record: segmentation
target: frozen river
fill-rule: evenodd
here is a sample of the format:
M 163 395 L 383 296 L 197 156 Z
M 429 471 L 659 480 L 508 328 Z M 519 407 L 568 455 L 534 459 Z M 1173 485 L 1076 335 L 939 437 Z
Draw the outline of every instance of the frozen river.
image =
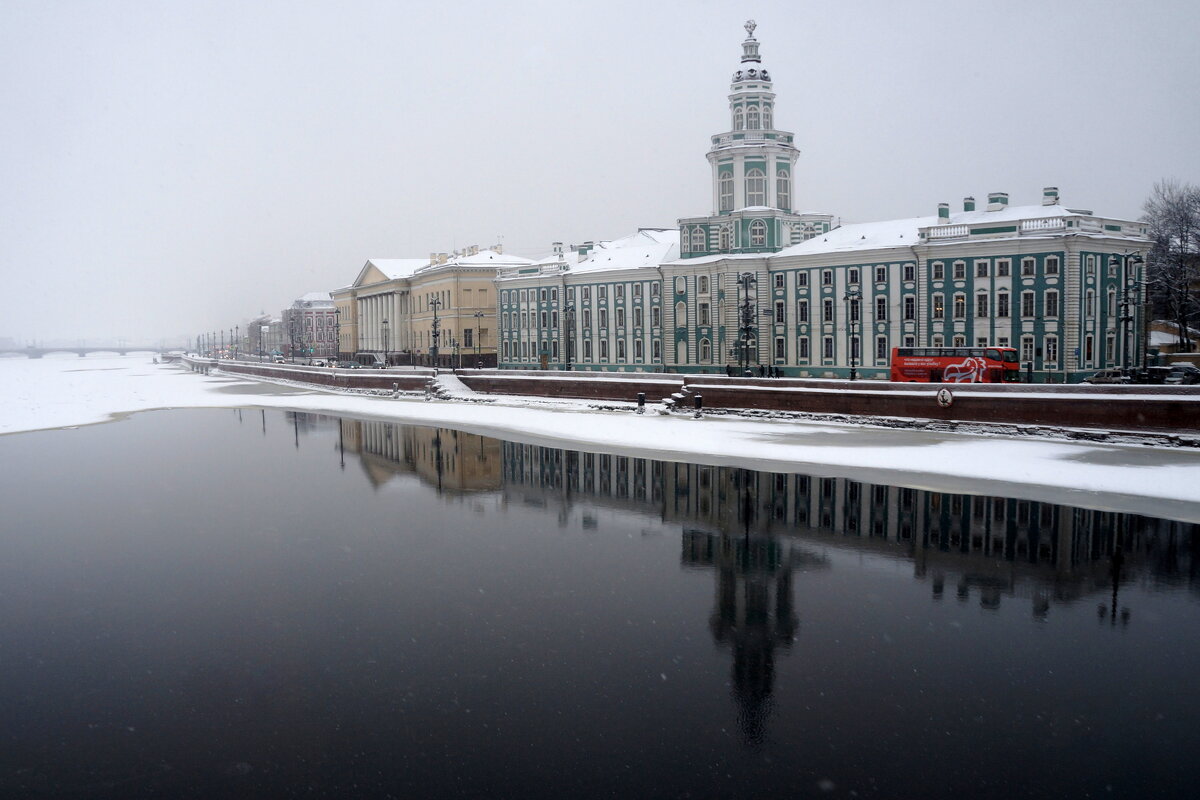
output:
M 142 413 L 110 424 L 0 436 L 2 528 L 0 535 L 0 732 L 0 795 L 29 797 L 238 796 L 478 797 L 675 796 L 983 797 L 1194 796 L 1190 759 L 1200 744 L 1194 665 L 1200 662 L 1200 578 L 1196 573 L 1196 524 L 1106 508 L 1103 495 L 1088 489 L 1082 505 L 880 482 L 874 472 L 723 466 L 594 447 L 572 450 L 441 427 L 271 409 L 221 408 Z M 304 401 L 311 394 L 262 396 L 234 381 L 211 385 L 244 402 Z M 198 381 L 197 375 L 170 372 L 163 380 Z

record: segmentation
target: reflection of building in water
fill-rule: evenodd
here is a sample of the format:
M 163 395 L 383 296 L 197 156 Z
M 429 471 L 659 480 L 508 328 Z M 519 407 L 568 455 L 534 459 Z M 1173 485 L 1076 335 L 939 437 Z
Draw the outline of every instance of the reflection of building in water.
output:
M 358 453 L 365 472 L 374 486 L 378 487 L 400 474 L 412 474 L 441 491 L 460 493 L 495 491 L 500 488 L 501 443 L 495 439 L 448 429 L 416 427 L 384 422 L 363 421 L 344 419 L 342 423 L 344 446 Z
M 624 456 L 561 450 L 554 448 L 503 442 L 503 467 L 504 489 L 507 498 L 531 505 L 559 507 L 560 516 L 566 515 L 577 502 L 619 508 L 658 515 L 662 497 L 664 462 Z
M 689 527 L 726 533 L 738 531 L 748 519 L 752 533 L 837 541 L 839 545 L 913 559 L 916 578 L 930 581 L 934 597 L 942 597 L 948 582 L 962 601 L 975 594 L 983 608 L 998 608 L 1005 596 L 1028 598 L 1036 616 L 1044 615 L 1052 603 L 1073 601 L 1112 589 L 1111 557 L 1118 544 L 1124 551 L 1123 581 L 1141 574 L 1198 587 L 1193 542 L 1200 541 L 1200 525 L 1016 499 L 946 493 L 866 483 L 849 479 L 763 472 L 599 454 L 567 452 L 545 447 L 504 443 L 504 491 L 568 505 L 582 500 L 628 507 Z M 748 515 L 741 506 L 748 501 L 752 509 Z

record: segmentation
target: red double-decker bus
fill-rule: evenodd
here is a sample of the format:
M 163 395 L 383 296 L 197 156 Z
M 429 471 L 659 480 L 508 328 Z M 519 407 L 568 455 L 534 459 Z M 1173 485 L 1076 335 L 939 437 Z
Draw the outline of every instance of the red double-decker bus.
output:
M 1018 355 L 1014 348 L 989 347 L 898 347 L 892 349 L 891 370 L 891 380 L 897 382 L 923 382 L 940 383 L 963 382 L 986 382 L 991 383 L 1016 382 L 1020 380 Z

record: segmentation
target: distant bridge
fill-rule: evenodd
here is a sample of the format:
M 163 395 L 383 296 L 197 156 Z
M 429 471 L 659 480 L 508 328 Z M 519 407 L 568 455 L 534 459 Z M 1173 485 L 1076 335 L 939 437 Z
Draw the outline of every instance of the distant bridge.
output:
M 30 347 L 20 348 L 0 348 L 0 355 L 7 354 L 22 354 L 31 359 L 42 358 L 45 354 L 64 353 L 73 353 L 81 357 L 96 353 L 116 353 L 123 356 L 129 353 L 160 353 L 164 349 L 156 345 L 92 345 L 75 347 L 65 346 Z

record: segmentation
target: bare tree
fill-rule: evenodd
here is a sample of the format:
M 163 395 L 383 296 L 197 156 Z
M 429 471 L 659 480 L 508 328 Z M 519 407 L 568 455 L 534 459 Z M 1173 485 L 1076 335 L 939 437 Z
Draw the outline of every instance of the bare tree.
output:
M 1187 350 L 1191 348 L 1190 323 L 1200 310 L 1197 300 L 1200 293 L 1200 186 L 1185 184 L 1173 179 L 1162 179 L 1155 184 L 1150 196 L 1144 203 L 1144 219 L 1148 224 L 1152 245 L 1147 261 L 1147 284 L 1148 298 L 1156 316 L 1173 321 L 1177 326 L 1181 349 Z

